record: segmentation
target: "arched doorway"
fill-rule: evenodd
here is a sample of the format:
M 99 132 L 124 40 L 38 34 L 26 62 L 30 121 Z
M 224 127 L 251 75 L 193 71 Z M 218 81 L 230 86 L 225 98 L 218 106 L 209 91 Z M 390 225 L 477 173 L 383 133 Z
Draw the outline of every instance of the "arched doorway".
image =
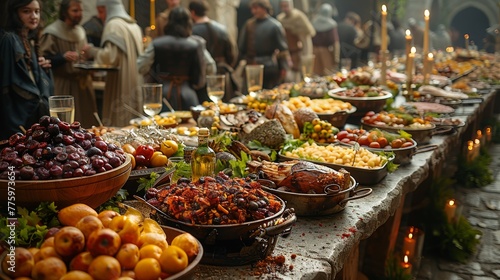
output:
M 474 7 L 467 7 L 456 14 L 452 20 L 450 26 L 452 38 L 452 42 L 455 47 L 465 47 L 464 35 L 469 33 L 470 40 L 474 42 L 478 47 L 478 49 L 482 49 L 484 44 L 483 40 L 487 37 L 486 29 L 491 26 L 491 25 L 485 13 L 482 11 Z

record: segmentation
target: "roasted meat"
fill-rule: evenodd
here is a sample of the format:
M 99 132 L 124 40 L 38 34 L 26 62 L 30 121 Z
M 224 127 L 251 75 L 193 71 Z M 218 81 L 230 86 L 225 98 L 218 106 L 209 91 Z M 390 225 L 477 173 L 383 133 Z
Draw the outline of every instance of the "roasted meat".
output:
M 294 160 L 290 161 L 276 163 L 266 161 L 260 162 L 252 161 L 248 164 L 251 172 L 258 173 L 263 177 L 272 181 L 280 188 L 284 189 L 291 192 L 304 193 L 310 193 L 323 194 L 326 186 L 334 184 L 338 185 L 342 191 L 350 187 L 350 173 L 342 168 L 338 171 L 331 168 L 305 161 Z

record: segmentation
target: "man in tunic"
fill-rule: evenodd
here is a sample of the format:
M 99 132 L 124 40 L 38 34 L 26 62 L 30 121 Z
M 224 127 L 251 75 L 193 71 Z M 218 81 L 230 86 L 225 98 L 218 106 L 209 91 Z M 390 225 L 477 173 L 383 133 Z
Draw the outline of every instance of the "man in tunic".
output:
M 82 18 L 82 7 L 81 0 L 63 0 L 60 6 L 58 19 L 43 30 L 41 41 L 41 50 L 44 57 L 51 59 L 54 81 L 54 95 L 72 95 L 75 100 L 75 121 L 79 121 L 83 127 L 90 127 L 98 123 L 92 114 L 97 111 L 95 95 L 92 83 L 92 78 L 89 71 L 76 69 L 73 65 L 81 59 L 80 53 L 83 47 L 87 42 L 85 30 L 79 24 Z
M 315 58 L 314 73 L 321 76 L 333 73 L 335 73 L 338 67 L 340 58 L 340 46 L 337 28 L 337 22 L 332 18 L 333 10 L 332 6 L 327 3 L 321 5 L 319 12 L 312 21 L 312 24 L 316 31 L 316 35 L 312 38 L 313 42 Z
M 288 46 L 292 62 L 291 71 L 288 72 L 287 79 L 290 82 L 299 82 L 301 79 L 301 57 L 307 55 L 313 55 L 313 50 L 312 37 L 317 33 L 307 17 L 302 11 L 294 8 L 292 0 L 281 0 L 280 4 L 282 12 L 277 17 L 285 29 Z
M 285 32 L 280 22 L 272 17 L 272 6 L 268 0 L 250 0 L 250 6 L 253 17 L 246 22 L 241 31 L 238 45 L 241 58 L 246 60 L 248 65 L 255 65 L 260 64 L 264 65 L 263 88 L 269 89 L 273 88 L 283 81 L 289 66 L 289 59 L 288 46 L 286 41 Z
M 104 22 L 106 19 L 106 14 L 105 7 L 103 6 L 98 6 L 97 9 L 97 15 L 95 15 L 82 25 L 86 32 L 88 42 L 94 45 L 95 46 L 100 46 L 102 34 L 104 27 Z
M 142 85 L 142 78 L 139 74 L 136 62 L 138 56 L 142 54 L 143 50 L 142 35 L 141 29 L 134 19 L 127 14 L 121 0 L 98 0 L 97 5 L 106 7 L 107 16 L 102 37 L 101 48 L 86 46 L 84 51 L 89 53 L 89 57 L 94 57 L 96 63 L 116 68 L 114 71 L 108 71 L 106 78 L 106 83 L 104 91 L 102 120 L 104 125 L 121 127 L 129 125 L 129 120 L 136 116 L 127 109 L 127 105 L 137 112 L 142 112 L 142 95 L 140 86 Z
M 197 35 L 205 39 L 206 43 L 206 48 L 217 64 L 217 74 L 226 74 L 226 89 L 224 97 L 224 101 L 228 101 L 233 95 L 233 91 L 235 90 L 232 85 L 231 75 L 236 61 L 236 47 L 231 40 L 225 26 L 209 18 L 207 14 L 208 10 L 208 3 L 204 0 L 192 0 L 188 5 L 193 21 L 193 27 L 192 34 Z

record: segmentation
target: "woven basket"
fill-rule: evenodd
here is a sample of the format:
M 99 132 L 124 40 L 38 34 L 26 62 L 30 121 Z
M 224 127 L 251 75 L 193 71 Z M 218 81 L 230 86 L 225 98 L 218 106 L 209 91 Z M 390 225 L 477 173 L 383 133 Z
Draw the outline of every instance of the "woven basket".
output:
M 121 166 L 105 172 L 94 175 L 74 178 L 49 180 L 32 180 L 28 181 L 18 180 L 13 181 L 15 184 L 15 195 L 8 196 L 8 187 L 9 181 L 5 180 L 0 180 L 0 201 L 5 207 L 8 201 L 14 202 L 16 207 L 34 208 L 41 202 L 55 202 L 59 209 L 75 203 L 83 203 L 95 208 L 99 206 L 114 196 L 117 192 L 127 181 L 131 171 L 131 160 L 128 156 L 126 160 Z

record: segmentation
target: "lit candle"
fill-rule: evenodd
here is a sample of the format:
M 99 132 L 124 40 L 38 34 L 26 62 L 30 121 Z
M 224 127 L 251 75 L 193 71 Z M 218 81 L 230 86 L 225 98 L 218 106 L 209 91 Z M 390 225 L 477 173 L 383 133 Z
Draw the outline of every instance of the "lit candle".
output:
M 424 80 L 424 84 L 429 84 L 430 78 L 431 73 L 432 75 L 433 64 L 434 60 L 433 53 L 429 52 L 424 62 L 424 74 L 423 72 Z
M 473 152 L 474 148 L 474 142 L 470 140 L 467 143 L 467 162 L 472 162 L 473 158 L 474 150 Z
M 154 30 L 155 28 L 155 0 L 150 0 L 150 26 L 151 30 Z
M 387 10 L 386 5 L 382 5 L 381 20 L 381 51 L 386 51 L 387 49 Z
M 485 128 L 486 137 L 486 141 L 489 142 L 491 141 L 492 135 L 492 131 L 491 126 L 490 128 L 489 126 Z
M 445 212 L 447 219 L 449 223 L 454 219 L 456 212 L 456 205 L 454 200 L 449 200 L 445 207 Z
M 473 151 L 474 151 L 473 155 L 473 159 L 475 159 L 478 155 L 479 157 L 480 147 L 480 141 L 479 139 L 475 139 L 474 142 L 474 147 Z
M 415 254 L 416 238 L 415 240 L 414 235 L 412 231 L 413 227 L 410 229 L 410 233 L 405 237 L 403 247 L 403 252 L 407 255 L 412 258 L 414 258 Z
M 129 13 L 131 17 L 131 18 L 135 18 L 135 0 L 130 0 L 129 5 Z
M 414 58 L 415 59 L 416 48 L 414 47 L 412 47 L 410 52 L 407 57 L 406 80 L 407 88 L 409 96 L 410 98 L 412 93 L 411 91 L 411 87 L 413 78 Z
M 426 55 L 429 51 L 429 26 L 430 14 L 429 10 L 425 10 L 424 13 L 425 26 L 423 40 L 423 54 Z
M 406 43 L 406 49 L 405 54 L 408 55 L 410 53 L 412 45 L 412 37 L 411 32 L 408 28 L 406 31 L 406 37 L 405 35 Z
M 467 34 L 464 35 L 465 43 L 465 49 L 468 50 L 469 48 L 469 35 Z
M 412 271 L 412 265 L 409 261 L 408 255 L 405 255 L 403 259 L 402 266 L 404 275 L 411 275 Z

